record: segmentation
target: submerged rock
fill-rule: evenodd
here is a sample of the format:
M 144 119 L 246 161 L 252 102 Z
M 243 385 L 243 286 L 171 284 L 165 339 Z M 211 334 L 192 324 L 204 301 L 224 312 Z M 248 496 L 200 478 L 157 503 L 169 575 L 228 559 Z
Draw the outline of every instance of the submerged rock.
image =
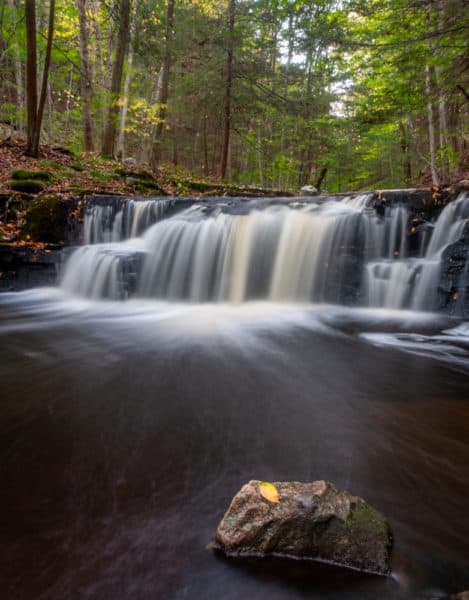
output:
M 262 556 L 273 555 L 330 562 L 358 570 L 379 574 L 388 574 L 390 570 L 390 553 L 392 542 L 389 526 L 381 514 L 362 499 L 340 490 L 326 481 L 316 481 L 311 483 L 281 482 L 273 484 L 278 492 L 278 502 L 268 500 L 261 494 L 260 481 L 253 480 L 244 485 L 235 496 L 217 529 L 214 542 L 215 547 L 223 550 L 227 556 Z

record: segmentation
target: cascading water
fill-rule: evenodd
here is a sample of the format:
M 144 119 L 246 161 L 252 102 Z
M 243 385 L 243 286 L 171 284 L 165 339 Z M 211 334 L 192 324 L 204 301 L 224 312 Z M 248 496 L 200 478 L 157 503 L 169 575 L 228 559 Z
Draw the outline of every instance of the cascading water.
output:
M 162 218 L 173 205 L 175 201 L 164 199 L 155 200 L 141 199 L 129 199 L 118 205 L 94 204 L 85 210 L 84 221 L 84 240 L 85 244 L 116 242 L 141 235 L 148 228 Z
M 128 201 L 117 211 L 108 206 L 92 207 L 85 217 L 85 240 L 111 242 L 87 245 L 76 250 L 67 263 L 61 286 L 67 291 L 88 297 L 115 299 L 135 297 L 197 302 L 242 302 L 255 299 L 265 299 L 278 302 L 322 302 L 426 310 L 435 308 L 442 250 L 461 237 L 465 218 L 469 217 L 469 196 L 462 195 L 443 210 L 437 222 L 424 256 L 410 256 L 408 245 L 409 215 L 405 205 L 389 206 L 381 217 L 368 207 L 371 195 L 366 195 L 322 202 L 295 202 L 272 205 L 250 205 L 249 212 L 234 210 L 225 203 L 214 203 L 208 211 L 206 206 L 198 203 L 172 217 L 162 218 L 170 205 L 166 200 Z
M 426 250 L 423 255 L 415 258 L 407 258 L 402 251 L 395 260 L 370 261 L 366 267 L 365 276 L 365 284 L 367 291 L 367 305 L 371 306 L 401 309 L 402 308 L 411 308 L 415 310 L 433 310 L 437 308 L 439 279 L 441 268 L 442 253 L 447 247 L 460 239 L 466 221 L 469 217 L 469 195 L 461 194 L 456 200 L 445 207 L 437 221 Z

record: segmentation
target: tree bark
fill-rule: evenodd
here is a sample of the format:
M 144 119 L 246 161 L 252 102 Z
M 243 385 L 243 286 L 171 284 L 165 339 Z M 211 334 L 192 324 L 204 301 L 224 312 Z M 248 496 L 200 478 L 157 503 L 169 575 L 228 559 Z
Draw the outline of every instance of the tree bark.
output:
M 93 93 L 88 48 L 88 38 L 89 40 L 86 12 L 86 0 L 77 0 L 77 5 L 79 21 L 80 55 L 80 89 L 82 104 L 82 111 L 84 138 L 84 147 L 85 151 L 93 151 L 93 128 L 91 118 L 91 102 Z
M 166 17 L 165 40 L 165 46 L 162 66 L 159 78 L 156 99 L 156 103 L 159 104 L 158 116 L 158 120 L 153 137 L 153 142 L 151 162 L 154 169 L 156 167 L 161 158 L 161 140 L 164 129 L 165 119 L 166 119 L 169 84 L 171 61 L 174 15 L 174 0 L 168 0 Z
M 25 0 L 25 14 L 26 36 L 27 53 L 26 68 L 26 86 L 27 108 L 27 137 L 26 154 L 33 156 L 35 132 L 37 128 L 37 56 L 36 21 L 36 5 L 35 0 Z
M 36 11 L 35 0 L 26 0 L 25 5 L 25 15 L 27 46 L 27 111 L 28 115 L 27 126 L 27 139 L 26 154 L 35 157 L 39 155 L 39 147 L 41 128 L 48 87 L 48 77 L 50 68 L 52 44 L 54 27 L 55 5 L 55 0 L 50 0 L 49 13 L 47 42 L 40 97 L 38 102 L 37 87 L 37 42 L 36 19 Z
M 119 25 L 115 57 L 113 66 L 111 86 L 111 96 L 108 111 L 106 125 L 103 137 L 102 150 L 102 155 L 110 157 L 114 156 L 116 132 L 117 130 L 117 120 L 119 112 L 119 104 L 122 81 L 124 61 L 127 48 L 129 33 L 130 5 L 130 0 L 120 0 L 119 9 Z
M 125 152 L 125 131 L 129 100 L 129 94 L 134 54 L 134 46 L 137 23 L 137 16 L 138 0 L 134 0 L 132 11 L 132 15 L 130 31 L 129 47 L 128 51 L 127 68 L 124 84 L 123 101 L 120 123 L 117 148 L 117 152 L 123 159 Z
M 232 94 L 233 74 L 234 31 L 235 15 L 235 11 L 236 7 L 235 0 L 229 0 L 227 19 L 227 42 L 226 65 L 225 88 L 223 108 L 224 120 L 221 154 L 220 167 L 220 179 L 224 179 L 226 175 L 230 141 L 232 116 L 231 107 Z
M 48 31 L 46 50 L 40 94 L 36 120 L 36 128 L 34 134 L 33 140 L 32 155 L 37 157 L 39 153 L 39 146 L 42 122 L 47 95 L 48 87 L 48 80 L 51 60 L 52 44 L 54 29 L 55 7 L 55 0 L 50 0 L 49 10 Z
M 15 73 L 16 94 L 17 108 L 17 117 L 16 119 L 18 131 L 23 134 L 24 128 L 24 124 L 22 114 L 23 114 L 24 100 L 23 80 L 22 71 L 22 62 L 19 48 L 17 46 L 15 49 L 14 63 Z M 15 0 L 8 0 L 8 5 L 13 15 L 15 30 L 18 24 L 17 20 L 18 18 L 17 11 L 18 9 Z
M 425 68 L 425 88 L 427 99 L 427 108 L 428 130 L 429 141 L 430 159 L 430 166 L 432 181 L 433 185 L 439 185 L 439 179 L 436 164 L 436 149 L 435 136 L 434 111 L 432 97 L 431 74 L 430 66 L 427 64 Z
M 404 180 L 406 184 L 411 183 L 412 179 L 412 172 L 410 150 L 409 141 L 409 137 L 407 129 L 405 123 L 401 121 L 399 124 L 400 132 L 400 144 L 403 155 L 403 170 Z

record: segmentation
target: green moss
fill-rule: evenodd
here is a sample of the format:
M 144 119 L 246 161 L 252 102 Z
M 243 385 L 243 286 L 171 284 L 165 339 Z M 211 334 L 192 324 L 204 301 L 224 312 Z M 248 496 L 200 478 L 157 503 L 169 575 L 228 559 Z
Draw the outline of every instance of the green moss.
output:
M 22 228 L 23 235 L 29 235 L 33 241 L 37 241 L 51 243 L 57 243 L 63 241 L 68 224 L 68 215 L 69 211 L 66 200 L 57 195 L 47 195 L 36 199 L 31 202 L 25 214 L 25 222 Z
M 52 175 L 46 171 L 32 171 L 21 169 L 17 169 L 12 171 L 11 176 L 13 180 L 38 180 L 49 181 L 52 179 Z
M 69 165 L 69 168 L 75 171 L 79 172 L 83 172 L 85 169 L 83 166 L 77 163 Z
M 57 175 L 62 178 L 73 179 L 77 178 L 75 177 L 77 176 L 73 173 L 62 171 L 57 174 Z
M 121 167 L 116 167 L 114 170 L 114 172 L 118 175 L 122 177 L 127 177 L 135 175 L 130 171 Z
M 63 168 L 63 166 L 60 162 L 53 160 L 41 160 L 39 163 L 40 166 L 44 168 L 50 168 L 59 169 Z
M 128 177 L 125 179 L 125 183 L 130 186 L 132 186 L 140 193 L 144 194 L 151 191 L 156 191 L 160 193 L 164 192 L 156 181 L 152 180 L 139 179 L 134 177 Z
M 9 188 L 15 191 L 35 194 L 40 192 L 44 190 L 46 186 L 43 182 L 39 181 L 31 180 L 19 180 L 11 181 L 7 184 Z
M 385 535 L 387 531 L 387 524 L 383 516 L 374 508 L 363 502 L 359 502 L 350 508 L 351 510 L 345 522 L 345 526 L 349 529 L 354 529 L 367 530 L 379 535 Z

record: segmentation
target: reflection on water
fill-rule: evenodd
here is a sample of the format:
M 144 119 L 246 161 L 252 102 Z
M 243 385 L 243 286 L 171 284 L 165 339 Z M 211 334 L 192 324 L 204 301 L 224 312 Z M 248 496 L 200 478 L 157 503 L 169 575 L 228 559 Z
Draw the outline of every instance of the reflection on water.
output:
M 129 599 L 180 598 L 386 600 L 401 598 L 434 598 L 469 587 L 469 523 L 467 516 L 469 445 L 468 384 L 469 353 L 467 324 L 429 314 L 324 306 L 253 303 L 242 305 L 190 305 L 147 302 L 97 302 L 69 297 L 57 289 L 0 295 L 0 366 L 2 397 L 0 420 L 1 463 L 0 532 L 2 597 L 19 599 L 110 598 Z M 389 518 L 395 538 L 392 578 L 372 577 L 313 563 L 267 561 L 229 562 L 205 550 L 219 520 L 240 484 L 250 479 L 310 481 L 322 477 L 367 499 Z

